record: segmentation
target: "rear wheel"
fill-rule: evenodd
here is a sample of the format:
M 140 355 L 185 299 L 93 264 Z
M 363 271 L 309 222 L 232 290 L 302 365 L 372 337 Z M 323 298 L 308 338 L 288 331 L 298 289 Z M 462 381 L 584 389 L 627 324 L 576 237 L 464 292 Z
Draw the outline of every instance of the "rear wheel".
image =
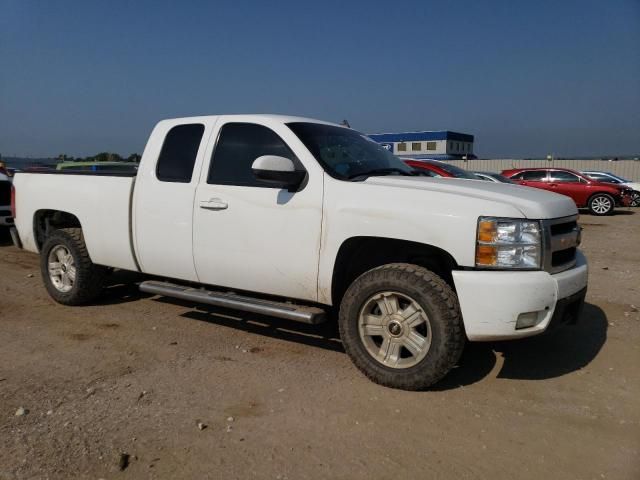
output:
M 594 215 L 600 216 L 607 215 L 613 212 L 615 205 L 614 199 L 609 194 L 599 193 L 594 195 L 589 199 L 588 206 L 590 212 Z
M 461 316 L 456 295 L 440 277 L 425 268 L 409 264 L 390 264 L 368 271 L 353 282 L 345 294 L 340 309 L 339 322 L 341 338 L 345 349 L 356 366 L 371 380 L 386 386 L 408 390 L 420 390 L 428 387 L 444 377 L 458 361 L 464 346 L 465 338 Z
M 41 251 L 41 272 L 46 289 L 52 298 L 59 303 L 67 305 L 78 305 L 88 303 L 96 299 L 101 292 L 104 278 L 107 272 L 106 268 L 93 264 L 88 254 L 82 233 L 81 228 L 67 228 L 54 231 L 46 240 Z

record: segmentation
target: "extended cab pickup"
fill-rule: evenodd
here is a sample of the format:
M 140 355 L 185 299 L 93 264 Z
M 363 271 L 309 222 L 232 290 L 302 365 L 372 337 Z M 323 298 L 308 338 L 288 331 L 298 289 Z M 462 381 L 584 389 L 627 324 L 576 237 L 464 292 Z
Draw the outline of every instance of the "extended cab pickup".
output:
M 338 125 L 304 118 L 270 115 L 198 116 L 160 121 L 150 136 L 137 172 L 59 171 L 17 174 L 14 182 L 16 218 L 15 244 L 40 255 L 43 281 L 50 295 L 61 304 L 74 305 L 96 300 L 109 267 L 136 271 L 168 279 L 143 281 L 140 288 L 146 292 L 310 323 L 337 317 L 343 346 L 357 367 L 375 382 L 398 388 L 422 389 L 438 381 L 458 362 L 465 342 L 520 338 L 542 333 L 553 323 L 576 320 L 583 304 L 587 283 L 587 263 L 578 249 L 580 235 L 575 204 L 569 197 L 515 185 L 425 177 L 360 133 Z

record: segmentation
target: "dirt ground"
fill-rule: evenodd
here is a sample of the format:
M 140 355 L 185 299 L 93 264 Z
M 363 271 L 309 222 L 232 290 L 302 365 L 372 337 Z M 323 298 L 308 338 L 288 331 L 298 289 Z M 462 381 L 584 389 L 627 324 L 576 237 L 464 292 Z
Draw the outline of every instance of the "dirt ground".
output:
M 391 390 L 371 383 L 354 368 L 343 351 L 333 326 L 311 327 L 265 317 L 221 310 L 140 294 L 135 284 L 139 276 L 117 272 L 99 305 L 71 308 L 54 304 L 41 284 L 37 256 L 10 247 L 5 236 L 0 253 L 0 480 L 24 478 L 130 478 L 411 479 L 640 479 L 640 209 L 605 218 L 582 215 L 584 249 L 591 263 L 588 303 L 580 323 L 546 336 L 514 342 L 469 345 L 458 367 L 434 389 L 420 393 Z M 119 470 L 121 453 L 130 455 L 127 467 Z M 20 406 L 28 413 L 16 416 Z

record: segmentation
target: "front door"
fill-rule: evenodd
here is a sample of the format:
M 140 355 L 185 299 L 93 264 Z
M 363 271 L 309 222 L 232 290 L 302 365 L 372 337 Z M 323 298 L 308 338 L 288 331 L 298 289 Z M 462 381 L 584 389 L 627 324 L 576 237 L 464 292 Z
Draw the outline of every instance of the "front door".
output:
M 296 153 L 283 138 L 293 134 L 283 124 L 270 126 L 255 123 L 227 122 L 221 120 L 214 135 L 217 139 L 208 167 L 205 165 L 195 196 L 193 245 L 196 270 L 200 283 L 317 301 L 317 278 L 321 231 L 323 177 L 316 170 L 305 168 Z M 255 178 L 251 169 L 253 161 L 263 155 L 276 155 L 290 158 L 298 168 L 307 170 L 307 178 L 298 191 L 294 192 L 272 187 Z

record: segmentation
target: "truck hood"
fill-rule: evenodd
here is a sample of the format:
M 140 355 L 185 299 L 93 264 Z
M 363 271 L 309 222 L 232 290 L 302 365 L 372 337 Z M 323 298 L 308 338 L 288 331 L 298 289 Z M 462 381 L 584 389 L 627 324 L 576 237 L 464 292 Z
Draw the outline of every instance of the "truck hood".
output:
M 573 200 L 566 196 L 543 190 L 519 185 L 489 182 L 480 180 L 402 176 L 371 176 L 365 182 L 371 185 L 378 185 L 390 188 L 412 189 L 422 191 L 438 192 L 463 196 L 485 201 L 505 203 L 514 207 L 520 211 L 525 218 L 536 219 L 545 219 L 565 217 L 578 214 L 576 206 Z

